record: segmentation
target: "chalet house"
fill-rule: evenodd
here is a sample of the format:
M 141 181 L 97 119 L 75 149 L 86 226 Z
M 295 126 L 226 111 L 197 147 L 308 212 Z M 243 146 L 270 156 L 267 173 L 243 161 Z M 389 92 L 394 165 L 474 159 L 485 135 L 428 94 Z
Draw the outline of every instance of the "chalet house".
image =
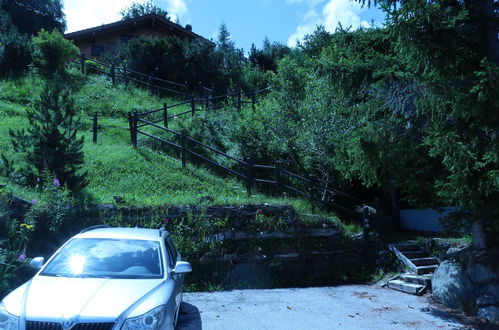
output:
M 97 57 L 101 56 L 103 52 L 113 52 L 119 44 L 140 36 L 145 36 L 164 37 L 174 35 L 182 39 L 194 39 L 202 37 L 193 32 L 190 25 L 183 27 L 164 18 L 156 14 L 149 14 L 137 18 L 120 21 L 70 33 L 65 34 L 65 38 L 73 41 L 75 45 L 79 48 L 81 53 L 88 57 Z

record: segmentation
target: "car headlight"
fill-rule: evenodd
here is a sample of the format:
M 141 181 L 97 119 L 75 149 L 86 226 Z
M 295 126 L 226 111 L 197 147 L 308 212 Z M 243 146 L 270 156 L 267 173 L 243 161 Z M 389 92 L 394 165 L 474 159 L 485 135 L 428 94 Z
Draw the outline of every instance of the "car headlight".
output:
M 166 317 L 166 306 L 160 306 L 150 311 L 145 314 L 138 317 L 127 319 L 126 320 L 121 330 L 147 330 L 151 329 L 155 330 L 160 329 L 164 322 Z
M 0 302 L 0 329 L 11 330 L 18 330 L 19 328 L 19 317 L 16 316 L 9 313 L 2 302 Z

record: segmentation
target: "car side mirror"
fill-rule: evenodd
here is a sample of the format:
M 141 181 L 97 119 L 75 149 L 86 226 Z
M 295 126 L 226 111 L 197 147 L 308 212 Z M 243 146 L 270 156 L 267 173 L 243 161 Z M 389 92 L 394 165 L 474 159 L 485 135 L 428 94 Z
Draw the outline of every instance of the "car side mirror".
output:
M 29 264 L 30 267 L 35 269 L 37 270 L 41 269 L 44 263 L 44 257 L 36 257 L 32 259 Z
M 192 271 L 192 268 L 189 262 L 183 261 L 178 261 L 177 263 L 176 261 L 175 267 L 173 270 L 173 272 L 177 274 L 181 274 L 188 273 Z

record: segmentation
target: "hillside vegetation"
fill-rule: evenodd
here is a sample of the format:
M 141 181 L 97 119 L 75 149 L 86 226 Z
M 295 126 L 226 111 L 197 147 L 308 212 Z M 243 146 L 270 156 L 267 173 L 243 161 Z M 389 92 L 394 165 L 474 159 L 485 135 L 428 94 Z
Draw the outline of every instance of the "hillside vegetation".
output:
M 138 148 L 131 146 L 126 117 L 128 111 L 134 110 L 143 111 L 162 107 L 164 102 L 175 104 L 178 100 L 160 98 L 152 95 L 147 91 L 132 86 L 126 87 L 122 85 L 113 86 L 109 80 L 101 76 L 81 77 L 81 88 L 74 94 L 75 104 L 83 125 L 85 163 L 83 169 L 88 172 L 89 184 L 84 191 L 82 198 L 85 203 L 118 203 L 135 206 L 158 205 L 177 205 L 198 204 L 202 197 L 210 196 L 214 204 L 265 203 L 291 203 L 303 211 L 309 210 L 308 203 L 297 200 L 269 197 L 258 193 L 248 198 L 244 184 L 232 178 L 220 177 L 208 169 L 188 164 L 187 169 L 183 169 L 177 155 L 162 151 L 160 145 L 143 140 Z M 27 124 L 25 109 L 31 107 L 41 91 L 41 81 L 35 73 L 17 80 L 4 80 L 0 82 L 0 152 L 9 158 L 16 159 L 16 155 L 13 151 L 8 131 L 12 128 L 24 128 Z M 4 177 L 3 182 L 21 197 L 29 200 L 37 198 L 40 190 L 25 188 L 20 183 L 22 178 Z M 98 144 L 92 144 L 92 113 L 99 113 L 99 123 Z M 180 118 L 171 124 L 174 129 L 184 120 Z M 176 109 L 177 112 L 185 111 L 187 106 Z M 190 117 L 185 121 L 193 121 Z

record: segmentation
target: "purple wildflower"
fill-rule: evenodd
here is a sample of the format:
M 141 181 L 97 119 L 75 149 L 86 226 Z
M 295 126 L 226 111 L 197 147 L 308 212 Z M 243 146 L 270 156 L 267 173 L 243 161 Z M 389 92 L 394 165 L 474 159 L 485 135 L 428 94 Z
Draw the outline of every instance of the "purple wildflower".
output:
M 55 177 L 53 183 L 55 187 L 60 187 L 60 183 L 58 179 L 56 178 Z
M 18 258 L 19 261 L 23 261 L 27 259 L 27 257 L 25 251 L 23 251 Z
M 170 220 L 166 218 L 163 220 L 163 224 L 167 224 L 170 223 Z
M 34 205 L 38 203 L 39 202 L 35 199 L 32 199 L 31 204 Z

